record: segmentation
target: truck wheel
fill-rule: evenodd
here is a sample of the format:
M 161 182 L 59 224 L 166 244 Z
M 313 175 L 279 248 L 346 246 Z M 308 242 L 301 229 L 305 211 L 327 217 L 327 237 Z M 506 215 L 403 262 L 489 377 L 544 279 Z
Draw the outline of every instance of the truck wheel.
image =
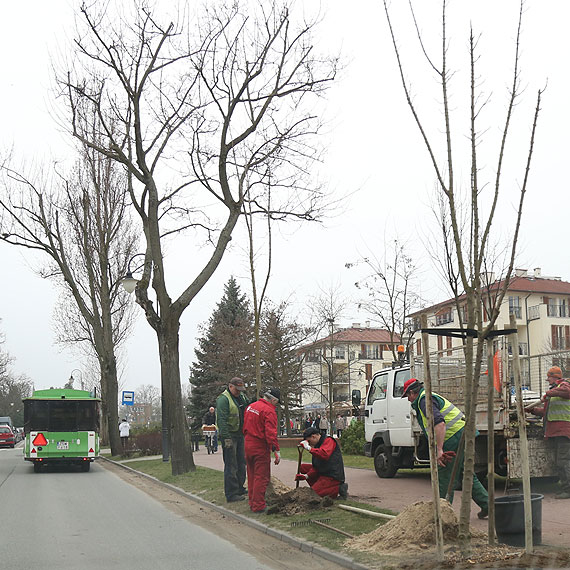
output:
M 34 472 L 36 473 L 40 473 L 42 469 L 42 467 L 41 463 L 37 462 L 34 462 L 33 467 L 34 465 Z
M 388 449 L 388 452 L 382 448 L 378 448 L 375 453 L 374 458 L 374 467 L 377 475 L 381 478 L 393 478 L 398 471 L 398 467 L 395 463 Z
M 89 472 L 90 470 L 91 462 L 87 461 L 88 462 L 83 462 L 81 465 L 81 470 L 84 472 Z
M 500 476 L 505 477 L 507 476 L 507 454 L 506 449 L 499 449 L 495 454 L 495 466 L 494 464 L 495 473 Z

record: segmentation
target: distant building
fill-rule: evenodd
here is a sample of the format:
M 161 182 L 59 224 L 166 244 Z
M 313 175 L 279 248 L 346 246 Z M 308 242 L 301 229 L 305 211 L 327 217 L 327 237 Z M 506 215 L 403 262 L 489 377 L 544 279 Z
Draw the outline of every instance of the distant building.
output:
M 152 420 L 152 405 L 143 403 L 136 403 L 132 406 L 130 406 L 129 421 L 132 425 L 145 426 L 149 425 Z
M 359 323 L 355 323 L 349 328 L 340 329 L 327 336 L 301 348 L 303 359 L 302 371 L 303 385 L 301 398 L 304 411 L 318 413 L 329 406 L 329 379 L 332 379 L 332 397 L 337 413 L 351 408 L 351 391 L 358 388 L 364 395 L 375 372 L 390 365 L 394 359 L 392 352 L 392 346 L 396 347 L 400 341 L 399 335 L 391 338 L 388 330 L 377 328 L 371 328 L 368 321 L 365 327 L 361 327 Z
M 570 283 L 563 281 L 558 277 L 550 277 L 542 276 L 540 268 L 536 268 L 532 274 L 525 269 L 517 269 L 509 284 L 496 324 L 498 329 L 509 328 L 510 314 L 514 314 L 519 338 L 519 354 L 525 356 L 532 356 L 553 351 L 570 349 Z M 414 320 L 412 344 L 414 353 L 421 354 L 422 350 L 419 328 L 419 318 L 422 313 L 427 313 L 429 328 L 459 328 L 460 324 L 456 300 L 453 298 L 413 313 L 410 318 Z M 430 351 L 443 351 L 445 355 L 446 350 L 461 343 L 460 339 L 442 336 L 430 335 Z M 465 306 L 461 295 L 458 299 L 459 311 L 465 311 Z M 487 307 L 483 302 L 483 319 L 488 322 Z M 491 288 L 499 288 L 503 282 L 499 281 L 490 285 Z M 570 363 L 561 363 L 564 368 L 570 369 Z

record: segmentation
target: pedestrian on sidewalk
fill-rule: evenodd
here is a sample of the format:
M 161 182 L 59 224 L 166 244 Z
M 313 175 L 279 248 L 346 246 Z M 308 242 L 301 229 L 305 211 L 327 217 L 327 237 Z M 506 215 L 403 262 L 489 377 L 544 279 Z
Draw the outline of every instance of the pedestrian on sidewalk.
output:
M 320 419 L 319 427 L 321 435 L 327 435 L 328 433 L 329 423 L 327 417 L 325 413 Z
M 310 427 L 303 432 L 303 441 L 299 444 L 312 455 L 312 464 L 302 463 L 300 467 L 300 472 L 295 477 L 296 481 L 305 480 L 318 495 L 322 497 L 328 496 L 334 499 L 339 495 L 346 500 L 348 486 L 345 481 L 344 465 L 340 445 L 337 439 L 321 434 L 320 430 L 314 427 Z
M 204 415 L 202 421 L 202 426 L 216 426 L 216 418 L 215 407 L 211 406 L 208 411 Z M 218 440 L 217 427 L 212 436 L 212 450 L 215 454 L 218 449 Z
M 557 365 L 548 369 L 547 376 L 550 389 L 545 392 L 541 399 L 544 404 L 542 407 L 526 408 L 533 414 L 544 417 L 544 437 L 553 443 L 555 454 L 555 462 L 559 477 L 561 492 L 555 495 L 555 499 L 570 499 L 570 382 L 562 377 L 562 371 Z
M 246 468 L 244 448 L 243 423 L 244 411 L 249 402 L 244 394 L 245 388 L 244 381 L 238 377 L 234 377 L 229 381 L 228 388 L 216 399 L 216 423 L 219 433 L 219 439 L 222 445 L 224 466 L 224 491 L 227 502 L 243 501 L 247 492 L 244 486 L 246 475 Z
M 125 417 L 124 417 L 119 425 L 119 432 L 123 451 L 126 451 L 128 447 L 128 443 L 130 432 L 130 425 Z
M 266 490 L 270 480 L 271 462 L 271 452 L 275 458 L 275 465 L 279 465 L 280 459 L 279 444 L 277 434 L 277 418 L 276 407 L 280 399 L 280 391 L 276 388 L 269 388 L 259 400 L 247 406 L 244 415 L 244 424 L 243 429 L 245 440 L 245 454 L 247 471 L 248 491 L 250 510 L 255 513 L 263 513 L 267 511 L 265 496 Z
M 449 401 L 436 393 L 432 393 L 432 405 L 434 420 L 434 431 L 436 440 L 439 487 L 440 497 L 445 498 L 453 470 L 454 461 L 445 461 L 444 452 L 452 451 L 457 454 L 462 437 L 465 424 L 464 415 L 460 410 Z M 404 383 L 404 391 L 401 398 L 407 397 L 416 413 L 419 425 L 427 438 L 427 432 L 426 428 L 427 422 L 426 402 L 424 384 L 413 377 Z M 481 509 L 477 516 L 481 519 L 488 516 L 488 493 L 474 473 L 472 489 L 472 498 Z M 454 487 L 459 482 L 463 467 L 463 457 L 458 467 Z M 453 493 L 450 498 L 450 504 L 453 500 Z

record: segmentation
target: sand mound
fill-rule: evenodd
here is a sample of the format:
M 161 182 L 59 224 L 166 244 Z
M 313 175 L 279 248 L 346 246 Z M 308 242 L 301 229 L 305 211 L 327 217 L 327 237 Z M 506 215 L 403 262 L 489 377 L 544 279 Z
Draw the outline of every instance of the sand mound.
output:
M 371 532 L 350 540 L 346 544 L 349 548 L 362 549 L 374 551 L 396 550 L 411 545 L 422 544 L 431 545 L 435 544 L 435 534 L 434 507 L 433 502 L 416 502 L 405 508 L 398 516 Z M 444 541 L 454 541 L 458 535 L 458 520 L 450 504 L 445 499 L 440 499 Z
M 266 494 L 266 499 L 269 514 L 281 513 L 288 516 L 310 512 L 332 506 L 333 500 L 327 497 L 323 498 L 316 494 L 310 487 L 304 486 L 294 489 L 285 485 L 272 476 Z

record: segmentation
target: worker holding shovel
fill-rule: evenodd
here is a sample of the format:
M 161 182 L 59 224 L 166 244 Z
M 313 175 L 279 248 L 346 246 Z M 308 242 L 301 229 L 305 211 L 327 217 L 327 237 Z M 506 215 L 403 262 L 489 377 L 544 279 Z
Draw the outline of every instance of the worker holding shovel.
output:
M 332 498 L 340 497 L 346 499 L 348 486 L 345 480 L 344 465 L 340 445 L 336 439 L 323 434 L 316 427 L 310 427 L 304 431 L 303 436 L 304 440 L 300 442 L 299 447 L 309 452 L 312 457 L 312 463 L 301 463 L 301 457 L 299 457 L 298 473 L 295 478 L 297 482 L 306 481 L 317 494 L 322 497 L 328 496 Z

